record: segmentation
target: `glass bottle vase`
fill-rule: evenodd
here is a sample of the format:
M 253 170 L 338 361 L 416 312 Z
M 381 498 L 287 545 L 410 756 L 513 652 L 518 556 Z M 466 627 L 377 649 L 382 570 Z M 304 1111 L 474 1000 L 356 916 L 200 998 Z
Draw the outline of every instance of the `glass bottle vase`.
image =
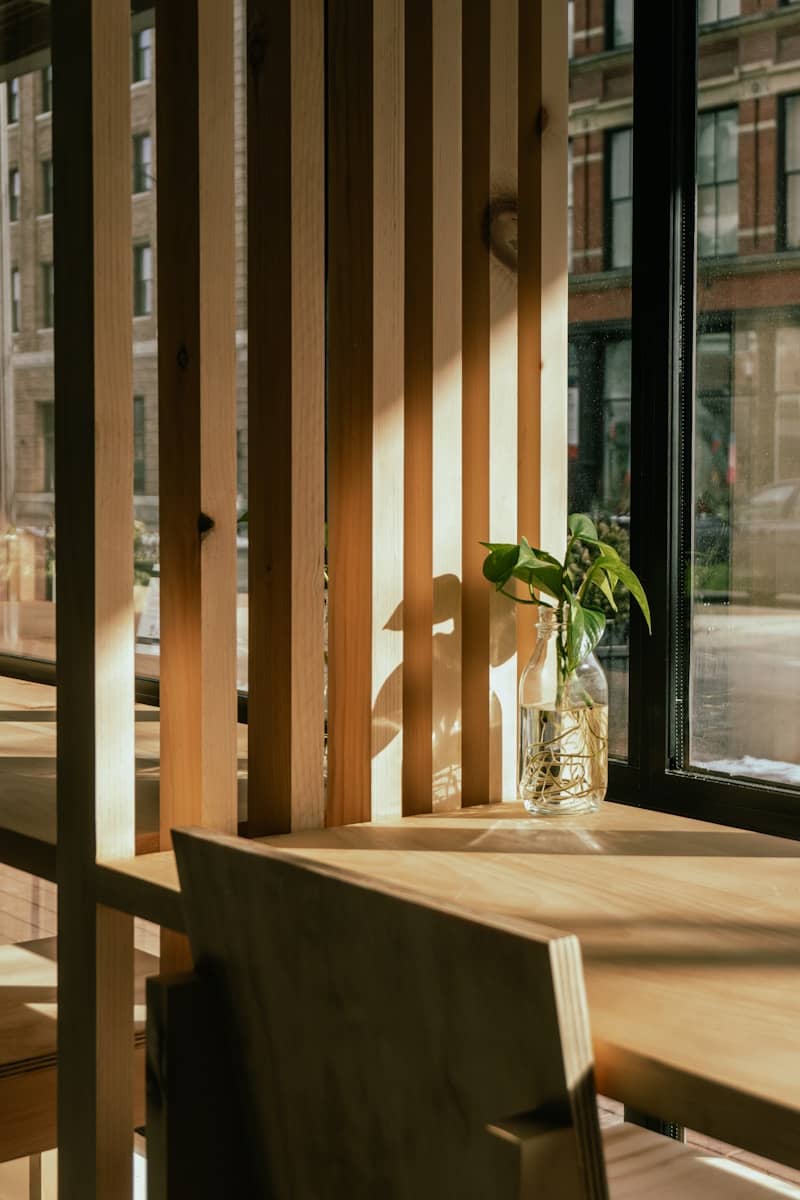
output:
M 606 793 L 608 769 L 608 692 L 605 674 L 594 654 L 589 654 L 571 673 L 566 670 L 563 651 L 565 630 L 552 611 L 542 612 L 537 629 L 537 643 L 519 683 L 519 796 L 528 812 L 537 815 L 568 815 L 596 811 Z

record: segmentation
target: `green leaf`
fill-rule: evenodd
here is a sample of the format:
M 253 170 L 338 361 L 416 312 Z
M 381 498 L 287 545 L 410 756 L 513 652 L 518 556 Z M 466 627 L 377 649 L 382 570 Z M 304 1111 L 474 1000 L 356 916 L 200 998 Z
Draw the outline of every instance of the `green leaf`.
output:
M 520 553 L 520 545 L 482 542 L 480 544 L 490 551 L 483 564 L 483 574 L 485 578 L 496 585 L 498 590 L 503 587 L 511 576 Z
M 570 604 L 567 636 L 568 670 L 573 671 L 594 649 L 602 638 L 606 623 L 605 615 L 601 612 L 584 606 L 574 598 Z
M 605 597 L 612 609 L 616 612 L 618 608 L 614 593 L 615 580 L 610 577 L 604 570 L 599 570 L 596 576 L 592 575 L 591 582 L 594 586 L 598 587 Z
M 649 631 L 652 632 L 651 617 L 648 601 L 642 585 L 638 577 L 630 567 L 619 559 L 615 560 L 604 556 L 595 561 L 592 567 L 605 570 L 612 579 L 616 579 L 624 585 L 637 602 L 645 618 Z
M 568 521 L 568 527 L 569 531 L 572 536 L 583 540 L 585 538 L 590 539 L 596 542 L 598 538 L 598 532 L 592 520 L 585 514 L 571 514 Z
M 519 549 L 519 557 L 512 571 L 513 576 L 530 586 L 544 592 L 557 600 L 561 600 L 561 579 L 562 569 L 557 560 L 547 553 L 532 548 L 523 536 Z

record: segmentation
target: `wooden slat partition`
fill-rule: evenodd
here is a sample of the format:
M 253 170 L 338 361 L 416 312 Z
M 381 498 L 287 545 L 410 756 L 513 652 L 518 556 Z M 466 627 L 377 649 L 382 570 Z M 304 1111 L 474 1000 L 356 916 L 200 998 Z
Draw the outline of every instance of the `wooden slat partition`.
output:
M 324 0 L 248 0 L 248 447 L 252 468 L 249 474 L 249 675 L 248 832 L 251 836 L 321 826 L 324 822 L 323 763 L 323 596 L 325 373 L 324 354 L 325 290 L 324 230 Z
M 463 556 L 462 609 L 462 805 L 485 804 L 489 794 L 489 616 L 490 592 L 480 570 L 485 553 L 478 541 L 485 540 L 489 529 L 489 342 L 490 334 L 489 279 L 490 262 L 485 226 L 490 183 L 490 0 L 476 0 L 464 5 L 462 85 L 463 117 L 463 397 L 462 430 L 463 509 L 462 522 Z
M 160 550 L 161 554 L 161 845 L 168 849 L 172 826 L 196 823 L 234 832 L 237 824 L 236 667 L 236 522 L 234 234 L 234 117 L 233 0 L 158 0 L 156 48 L 157 104 Z
M 433 218 L 434 169 L 433 148 L 433 7 L 428 0 L 406 0 L 405 7 L 405 302 L 404 476 L 403 701 L 403 747 L 402 810 L 407 816 L 432 810 L 433 653 L 433 278 L 434 237 Z
M 134 851 L 133 455 L 131 322 L 132 310 L 131 250 L 130 17 L 128 0 L 77 0 L 72 5 L 53 5 L 55 252 L 58 274 L 55 296 L 58 642 L 58 1049 L 59 1193 L 63 1200 L 128 1198 L 131 1192 L 133 1104 L 133 942 L 131 917 L 97 906 L 93 889 L 95 856 L 128 856 Z
M 373 122 L 374 0 L 328 0 L 328 490 L 329 594 L 328 787 L 326 821 L 332 825 L 368 819 L 371 812 L 372 701 L 372 567 L 374 299 Z

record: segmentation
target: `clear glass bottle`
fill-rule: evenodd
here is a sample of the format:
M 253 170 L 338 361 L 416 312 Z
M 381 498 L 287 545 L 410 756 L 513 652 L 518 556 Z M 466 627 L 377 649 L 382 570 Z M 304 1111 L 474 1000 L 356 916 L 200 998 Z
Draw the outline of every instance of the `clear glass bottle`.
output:
M 594 654 L 590 654 L 568 675 L 559 648 L 563 644 L 564 626 L 558 622 L 554 610 L 540 609 L 536 646 L 520 680 L 519 691 L 519 796 L 530 813 L 540 815 L 574 814 L 597 810 L 605 795 L 607 786 L 608 724 L 608 692 L 605 674 Z

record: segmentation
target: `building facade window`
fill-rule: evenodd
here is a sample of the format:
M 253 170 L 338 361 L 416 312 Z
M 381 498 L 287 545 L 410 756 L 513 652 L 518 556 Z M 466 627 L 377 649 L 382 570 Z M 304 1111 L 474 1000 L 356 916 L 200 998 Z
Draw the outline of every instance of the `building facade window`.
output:
M 699 0 L 698 17 L 700 25 L 707 25 L 734 18 L 739 16 L 741 12 L 741 0 Z
M 153 29 L 145 29 L 133 35 L 132 44 L 133 50 L 132 77 L 134 84 L 152 79 L 152 63 Z
M 19 332 L 21 325 L 21 280 L 19 268 L 13 267 L 11 273 L 11 324 L 12 332 Z
M 624 269 L 630 267 L 632 262 L 633 162 L 633 145 L 632 128 L 611 131 L 607 138 L 607 241 L 606 266 L 613 269 Z
M 42 301 L 42 328 L 52 328 L 54 323 L 54 268 L 51 262 L 41 263 Z
M 16 221 L 19 219 L 21 182 L 19 169 L 16 167 L 10 169 L 9 174 L 9 217 L 10 221 Z
M 134 193 L 140 193 L 152 190 L 153 177 L 152 172 L 152 139 L 149 133 L 134 134 L 133 141 L 133 180 L 132 189 Z
M 697 227 L 698 253 L 699 257 L 714 257 L 736 254 L 738 245 L 738 131 L 737 108 L 732 108 L 698 113 L 697 140 L 697 186 L 698 204 Z
M 6 85 L 7 93 L 7 120 L 10 125 L 19 122 L 20 95 L 19 90 L 19 77 L 14 77 L 8 81 Z
M 143 494 L 146 489 L 146 450 L 145 427 L 145 396 L 136 394 L 133 399 L 133 430 L 134 452 L 134 493 L 138 495 Z
M 52 66 L 49 65 L 40 71 L 40 99 L 39 110 L 40 114 L 49 113 L 52 109 Z
M 47 159 L 42 161 L 41 166 L 41 178 L 42 182 L 41 203 L 40 213 L 43 215 L 51 214 L 53 210 L 53 166 L 52 159 Z
M 607 44 L 612 48 L 619 48 L 631 46 L 633 42 L 634 16 L 634 9 L 633 0 L 611 0 L 608 6 Z
M 52 401 L 37 402 L 37 430 L 40 453 L 39 462 L 40 466 L 39 485 L 39 491 L 46 493 L 53 493 L 55 489 L 55 469 L 54 406 Z
M 152 249 L 149 243 L 134 245 L 133 252 L 133 274 L 134 294 L 133 298 L 134 316 L 144 316 L 152 314 L 153 304 Z
M 800 248 L 800 95 L 786 97 L 784 104 L 784 119 L 783 123 L 784 139 L 783 153 L 784 169 L 784 233 L 783 240 L 786 248 Z
M 568 170 L 567 193 L 567 241 L 568 271 L 571 272 L 573 268 L 574 218 L 574 180 L 573 157 L 573 141 L 568 139 Z

